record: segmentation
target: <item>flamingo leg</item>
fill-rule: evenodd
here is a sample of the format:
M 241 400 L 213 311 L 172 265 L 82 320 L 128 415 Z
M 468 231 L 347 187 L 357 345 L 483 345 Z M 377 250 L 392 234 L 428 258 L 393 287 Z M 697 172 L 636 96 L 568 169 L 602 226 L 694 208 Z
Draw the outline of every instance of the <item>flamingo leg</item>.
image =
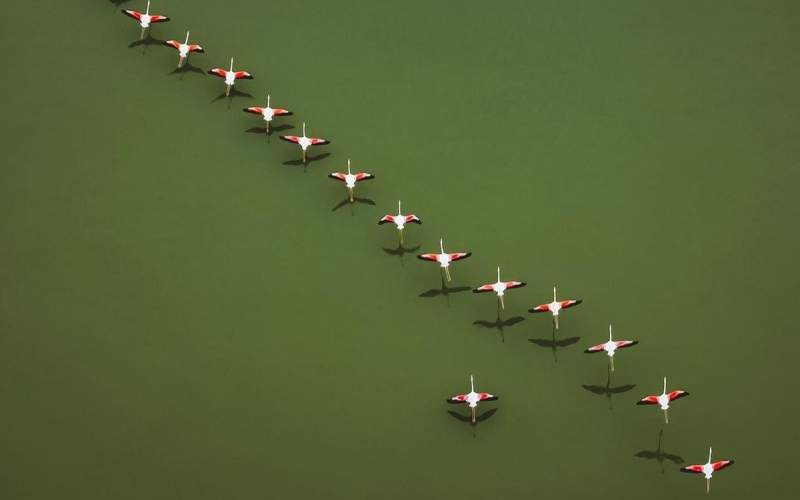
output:
M 140 40 L 143 40 L 145 36 L 145 33 L 147 29 L 148 28 L 142 27 L 140 35 Z
M 303 164 L 306 164 L 307 162 L 306 150 L 302 150 L 302 160 Z
M 471 407 L 471 423 L 474 425 L 476 422 L 476 409 L 475 407 Z
M 710 482 L 711 478 L 706 478 L 707 491 L 707 494 L 710 493 Z
M 502 295 L 498 297 L 501 307 L 504 311 L 504 298 Z
M 611 357 L 609 357 L 610 366 L 612 373 L 614 370 L 614 359 L 612 355 Z
M 555 329 L 558 330 L 559 328 L 559 322 L 558 315 L 554 315 L 553 318 Z
M 404 242 L 404 234 L 403 229 L 399 229 L 399 237 L 400 245 L 402 246 Z
M 269 135 L 270 131 L 270 123 L 268 120 L 266 123 L 266 134 Z
M 452 281 L 451 280 L 451 276 L 449 271 L 449 267 L 446 267 L 444 268 L 445 272 L 448 282 Z
M 232 87 L 231 85 L 226 85 L 226 92 L 225 94 L 227 98 L 228 96 L 229 98 Z
M 354 203 L 353 190 L 352 188 L 348 188 L 349 200 L 350 203 Z
M 667 424 L 669 423 L 668 414 L 668 410 L 664 410 L 665 423 Z

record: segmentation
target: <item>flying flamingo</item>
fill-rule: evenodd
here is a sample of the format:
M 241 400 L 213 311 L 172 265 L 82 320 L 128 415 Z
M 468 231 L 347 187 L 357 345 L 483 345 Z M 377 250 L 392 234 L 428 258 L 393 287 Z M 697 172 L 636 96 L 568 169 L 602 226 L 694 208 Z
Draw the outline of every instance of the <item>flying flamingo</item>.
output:
M 203 47 L 197 44 L 189 44 L 189 31 L 187 31 L 185 42 L 182 43 L 176 40 L 168 40 L 164 42 L 165 45 L 170 46 L 178 50 L 179 54 L 178 68 L 181 68 L 188 58 L 189 54 L 193 52 L 204 53 Z
M 214 68 L 208 71 L 207 73 L 224 79 L 226 87 L 226 97 L 230 95 L 230 91 L 234 85 L 236 80 L 243 79 L 251 79 L 255 78 L 247 71 L 233 71 L 233 65 L 234 59 L 231 57 L 230 69 L 226 70 L 219 68 Z
M 348 158 L 348 169 L 347 173 L 335 172 L 329 174 L 329 177 L 344 182 L 348 191 L 350 204 L 354 202 L 353 190 L 357 182 L 374 179 L 374 175 L 370 173 L 364 172 L 351 173 L 351 162 Z
M 286 116 L 294 114 L 291 111 L 280 108 L 274 108 L 270 107 L 270 96 L 268 93 L 266 107 L 252 106 L 253 107 L 244 108 L 243 111 L 261 116 L 266 123 L 266 131 L 268 135 L 270 131 L 270 124 L 274 117 L 279 116 Z
M 609 357 L 611 369 L 614 372 L 614 354 L 617 349 L 626 348 L 638 344 L 638 340 L 620 340 L 614 341 L 612 338 L 612 326 L 609 324 L 609 340 L 604 343 L 592 346 L 585 350 L 586 353 L 593 353 L 605 351 Z
M 514 281 L 501 281 L 500 276 L 500 268 L 498 265 L 497 272 L 497 282 L 493 283 L 485 284 L 473 290 L 474 293 L 492 292 L 491 291 L 496 293 L 502 309 L 504 309 L 504 295 L 506 290 L 526 286 L 526 282 Z
M 303 133 L 302 137 L 293 135 L 281 136 L 283 140 L 297 144 L 301 147 L 302 153 L 302 160 L 305 165 L 306 161 L 306 151 L 311 146 L 325 145 L 330 143 L 330 141 L 322 138 L 306 137 L 306 126 L 304 121 L 302 127 Z
M 653 405 L 658 404 L 664 413 L 665 423 L 669 424 L 668 415 L 668 410 L 670 402 L 689 395 L 689 392 L 682 390 L 674 390 L 668 393 L 666 391 L 666 377 L 664 377 L 664 387 L 661 395 L 648 395 L 636 403 L 639 405 Z
M 711 463 L 712 449 L 713 448 L 709 447 L 709 457 L 707 463 L 691 465 L 679 469 L 683 472 L 700 474 L 701 472 L 705 476 L 708 494 L 710 491 L 710 482 L 714 472 L 725 468 L 733 464 L 735 460 L 723 460 Z
M 449 271 L 449 266 L 451 262 L 457 261 L 471 256 L 471 252 L 465 252 L 445 253 L 443 246 L 443 239 L 440 239 L 440 247 L 441 253 L 437 254 L 435 253 L 429 253 L 418 255 L 418 259 L 426 260 L 434 262 L 438 262 L 445 272 L 448 282 L 452 280 Z
M 552 313 L 555 329 L 558 330 L 559 326 L 558 320 L 560 311 L 564 309 L 578 305 L 582 303 L 582 299 L 568 299 L 559 301 L 557 298 L 557 293 L 555 285 L 553 288 L 553 299 L 552 303 L 542 304 L 534 307 L 528 310 L 531 313 L 547 312 L 548 311 Z
M 476 393 L 474 389 L 474 383 L 473 376 L 470 374 L 470 387 L 471 389 L 469 393 L 456 395 L 447 399 L 447 402 L 453 404 L 468 404 L 471 412 L 471 421 L 473 425 L 476 423 L 476 410 L 477 406 L 480 401 L 495 401 L 499 397 L 485 392 Z
M 398 214 L 394 215 L 388 214 L 383 216 L 378 223 L 380 225 L 391 222 L 395 224 L 399 233 L 400 244 L 403 245 L 403 232 L 405 225 L 409 223 L 422 224 L 422 220 L 413 214 L 403 215 L 401 211 L 401 202 L 398 200 Z
M 170 19 L 166 16 L 149 13 L 150 5 L 150 1 L 148 1 L 145 13 L 132 10 L 122 9 L 121 12 L 126 15 L 136 20 L 141 27 L 141 31 L 140 40 L 144 39 L 145 33 L 152 24 L 169 21 Z

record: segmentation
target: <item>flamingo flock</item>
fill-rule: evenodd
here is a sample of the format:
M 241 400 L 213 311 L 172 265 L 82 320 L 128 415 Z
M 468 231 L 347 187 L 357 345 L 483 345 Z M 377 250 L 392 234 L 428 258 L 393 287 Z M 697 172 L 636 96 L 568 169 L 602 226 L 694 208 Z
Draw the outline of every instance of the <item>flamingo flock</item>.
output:
M 477 415 L 478 403 L 498 400 L 497 396 L 487 392 L 475 392 L 474 375 L 470 375 L 470 391 L 447 398 L 449 404 L 466 404 L 470 410 L 469 420 L 474 426 L 479 419 Z M 559 318 L 561 311 L 582 304 L 582 299 L 558 299 L 557 289 L 553 286 L 553 301 L 529 308 L 529 313 L 551 313 L 554 332 L 559 329 Z M 439 253 L 423 253 L 416 256 L 422 260 L 438 263 L 448 282 L 452 281 L 449 265 L 472 256 L 471 252 L 446 252 L 441 238 Z M 665 423 L 669 424 L 668 411 L 671 403 L 689 395 L 687 391 L 678 389 L 667 392 L 667 382 L 664 376 L 662 393 L 658 395 L 648 395 L 638 401 L 637 405 L 658 405 L 664 414 Z M 474 293 L 495 293 L 498 303 L 498 312 L 505 309 L 504 295 L 509 290 L 526 286 L 524 281 L 502 281 L 498 265 L 497 270 L 497 281 L 481 285 L 473 289 Z M 614 369 L 614 356 L 618 350 L 628 348 L 638 344 L 638 340 L 614 340 L 610 324 L 608 341 L 585 348 L 585 353 L 596 353 L 605 352 L 609 360 L 609 375 Z M 367 172 L 351 172 L 351 162 L 348 158 L 346 172 L 331 172 L 328 177 L 344 183 L 350 204 L 354 202 L 354 190 L 359 182 L 374 179 L 374 174 Z M 144 12 L 122 9 L 123 14 L 135 20 L 141 29 L 140 40 L 144 38 L 154 24 L 170 21 L 168 16 L 150 13 L 151 2 L 148 1 Z M 225 96 L 230 97 L 232 89 L 238 80 L 253 79 L 253 75 L 246 70 L 234 70 L 234 59 L 230 58 L 229 68 L 212 68 L 206 73 L 223 79 L 226 88 Z M 706 480 L 706 491 L 710 493 L 710 483 L 713 473 L 734 464 L 733 460 L 711 461 L 712 451 L 709 447 L 708 461 L 704 464 L 689 465 L 681 468 L 682 472 L 703 474 Z M 309 148 L 330 144 L 329 139 L 307 136 L 306 123 L 302 122 L 302 136 L 290 135 L 280 136 L 282 140 L 292 143 L 300 147 L 303 165 L 308 163 L 307 152 Z M 422 220 L 414 214 L 403 214 L 399 200 L 397 214 L 386 214 L 378 220 L 379 225 L 390 223 L 397 227 L 401 248 L 404 242 L 404 229 L 409 224 L 422 224 Z M 252 106 L 244 108 L 244 112 L 260 116 L 266 124 L 266 131 L 269 136 L 271 123 L 276 117 L 289 116 L 294 114 L 286 108 L 272 107 L 268 93 L 265 106 Z M 190 31 L 186 31 L 185 41 L 171 40 L 163 41 L 164 45 L 171 47 L 178 51 L 178 69 L 185 65 L 191 53 L 205 53 L 201 45 L 189 42 Z

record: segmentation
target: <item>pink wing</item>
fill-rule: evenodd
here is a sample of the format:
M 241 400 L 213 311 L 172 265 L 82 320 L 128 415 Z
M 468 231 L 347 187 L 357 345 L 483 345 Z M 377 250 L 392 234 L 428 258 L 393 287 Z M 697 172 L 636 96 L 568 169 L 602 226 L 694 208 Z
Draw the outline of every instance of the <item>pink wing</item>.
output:
M 676 390 L 669 392 L 667 396 L 670 402 L 671 401 L 690 395 L 687 391 L 680 390 Z
M 338 172 L 334 172 L 329 174 L 329 177 L 342 181 L 346 181 L 346 174 Z
M 138 21 L 140 20 L 143 14 L 139 12 L 132 10 L 126 10 L 124 9 L 120 11 L 127 16 L 128 16 L 137 20 Z
M 454 404 L 461 404 L 466 402 L 467 398 L 467 394 L 460 394 L 451 397 L 447 399 L 447 402 Z
M 181 43 L 175 40 L 167 40 L 169 41 L 165 41 L 164 44 L 172 47 L 176 49 L 177 50 L 179 50 Z
M 650 395 L 643 398 L 639 401 L 636 403 L 639 405 L 651 405 L 658 404 L 658 396 L 652 395 Z
M 280 108 L 276 108 L 274 109 L 273 110 L 273 114 L 276 116 L 292 115 L 292 112 L 288 110 Z
M 374 175 L 369 173 L 362 172 L 354 174 L 357 182 L 359 181 L 374 179 Z
M 616 347 L 619 348 L 626 348 L 638 344 L 638 341 L 632 340 L 622 340 L 618 341 L 615 341 Z
M 602 343 L 604 344 L 600 344 L 592 346 L 587 349 L 583 352 L 590 353 L 600 352 L 604 350 L 606 343 Z
M 395 217 L 391 215 L 385 215 L 379 220 L 378 224 L 390 223 L 394 223 L 395 221 Z
M 485 284 L 473 290 L 474 293 L 478 293 L 489 292 L 494 291 L 493 284 Z
M 263 111 L 264 108 L 256 106 L 251 106 L 253 107 L 244 108 L 243 111 L 246 112 L 254 114 L 261 115 Z
M 720 470 L 729 466 L 733 464 L 735 460 L 724 460 L 712 463 L 712 467 L 714 471 Z
M 418 258 L 421 259 L 434 262 L 438 262 L 439 258 L 439 254 L 431 253 L 426 253 L 428 254 L 424 254 L 418 255 Z
M 579 299 L 575 300 L 569 299 L 571 300 L 565 300 L 560 302 L 561 308 L 564 309 L 577 305 L 583 302 Z
M 170 20 L 167 16 L 159 15 L 151 15 L 151 23 L 154 23 L 165 22 Z
M 322 138 L 310 138 L 311 145 L 322 145 L 329 144 L 330 141 L 327 140 Z
M 283 140 L 294 143 L 299 143 L 301 137 L 297 136 L 289 135 L 287 136 L 281 136 L 280 138 Z
M 454 253 L 449 254 L 451 261 L 455 261 L 464 259 L 470 256 L 472 252 L 458 252 Z
M 239 79 L 253 79 L 253 77 L 249 72 L 245 71 L 236 71 L 234 74 L 234 78 L 238 80 Z
M 498 399 L 498 397 L 489 393 L 488 393 L 483 392 L 478 394 L 480 402 L 481 401 L 493 401 Z
M 210 70 L 209 69 L 208 73 L 225 79 L 227 71 L 223 69 L 219 68 L 214 68 Z
M 541 304 L 529 309 L 529 312 L 533 313 L 544 312 L 548 312 L 549 310 L 548 304 Z
M 195 44 L 191 44 L 188 46 L 188 50 L 191 52 L 204 52 L 204 50 L 202 46 Z
M 422 224 L 422 222 L 420 218 L 413 214 L 410 214 L 405 216 L 405 222 L 407 223 L 411 223 Z
M 680 469 L 682 472 L 693 473 L 703 473 L 703 465 L 697 464 L 693 465 L 691 465 L 684 467 Z
M 504 283 L 508 289 L 510 289 L 527 286 L 525 282 L 513 281 L 509 281 Z

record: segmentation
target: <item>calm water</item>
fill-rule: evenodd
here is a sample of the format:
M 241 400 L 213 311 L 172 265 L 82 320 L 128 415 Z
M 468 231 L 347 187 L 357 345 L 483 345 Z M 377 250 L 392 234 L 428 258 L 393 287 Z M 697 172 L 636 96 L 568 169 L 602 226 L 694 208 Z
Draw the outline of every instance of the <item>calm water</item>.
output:
M 794 378 L 799 344 L 793 315 L 798 308 L 797 215 L 800 62 L 797 2 L 581 2 L 323 1 L 281 2 L 158 0 L 153 9 L 173 19 L 152 29 L 153 38 L 183 38 L 187 28 L 208 53 L 190 59 L 197 69 L 175 74 L 176 51 L 154 44 L 138 44 L 139 28 L 113 5 L 142 9 L 144 2 L 92 1 L 6 4 L 2 42 L 6 63 L 0 198 L 0 496 L 10 499 L 497 498 L 704 498 L 704 480 L 678 472 L 679 463 L 704 463 L 709 443 L 718 458 L 735 458 L 737 465 L 714 476 L 711 494 L 720 499 L 792 498 L 799 415 Z M 275 122 L 293 134 L 306 119 L 310 132 L 333 140 L 306 169 L 296 164 L 298 150 L 261 132 L 259 119 L 240 110 L 263 102 L 267 92 L 297 115 Z M 501 396 L 480 410 L 498 409 L 473 428 L 452 415 L 444 397 L 466 390 L 472 372 L 479 388 Z M 453 265 L 451 289 L 443 291 L 438 270 L 413 254 L 436 249 L 442 235 L 448 250 L 474 251 L 473 258 Z M 362 203 L 340 205 L 347 193 L 325 174 L 343 168 L 347 158 L 378 177 L 356 189 Z M 549 300 L 554 283 L 565 297 L 584 298 L 584 305 L 565 312 L 555 336 L 548 318 L 525 312 L 531 305 Z M 603 356 L 582 354 L 584 347 L 604 341 L 611 322 L 618 337 L 639 339 L 640 345 L 620 353 L 611 379 Z M 659 393 L 663 376 L 692 395 L 672 406 L 668 427 L 657 409 L 633 404 L 645 394 Z M 407 253 L 397 251 L 396 231 L 375 224 L 398 201 L 425 221 L 406 232 Z M 505 278 L 528 281 L 528 287 L 510 292 L 499 320 L 494 298 L 464 290 L 493 279 L 498 264 Z M 222 82 L 202 73 L 211 66 L 226 66 L 231 56 L 256 78 L 236 85 L 241 94 L 224 100 Z

